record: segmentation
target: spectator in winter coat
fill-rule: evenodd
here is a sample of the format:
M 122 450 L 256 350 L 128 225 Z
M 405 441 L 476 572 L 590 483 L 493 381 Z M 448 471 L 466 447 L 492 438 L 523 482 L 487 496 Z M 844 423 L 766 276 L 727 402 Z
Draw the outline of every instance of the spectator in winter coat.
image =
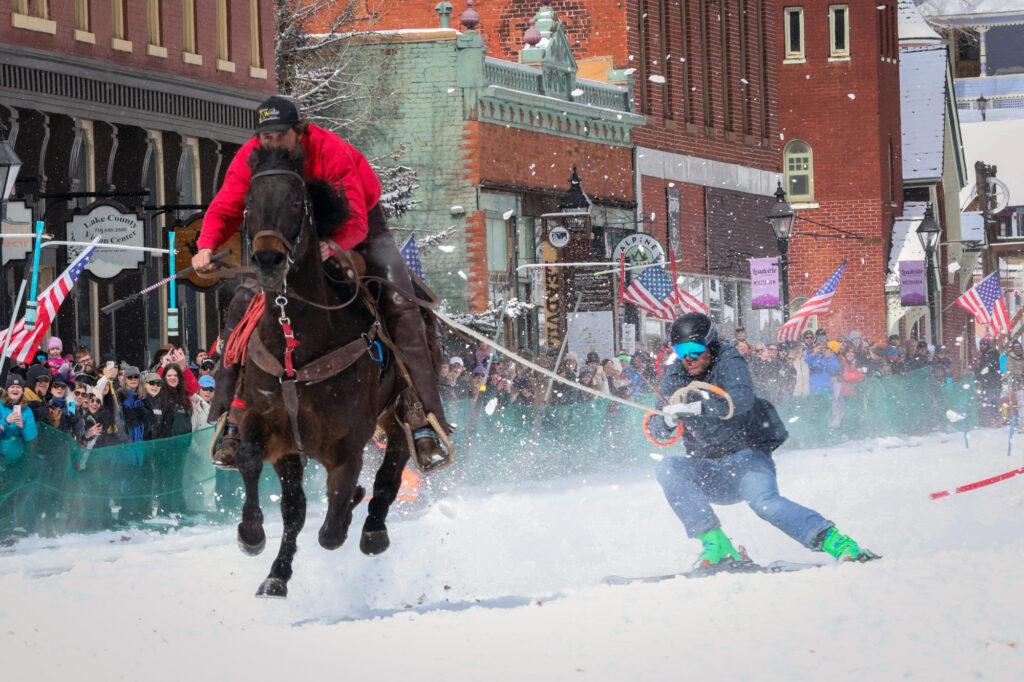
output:
M 908 372 L 927 367 L 930 361 L 927 341 L 922 340 L 917 342 L 913 354 L 909 356 L 904 365 L 904 371 Z
M 33 412 L 24 403 L 25 381 L 20 377 L 11 373 L 7 379 L 6 394 L 0 402 L 0 453 L 6 466 L 22 458 L 25 452 L 25 444 L 33 441 L 37 436 L 37 428 Z
M 198 379 L 199 390 L 190 398 L 191 406 L 191 423 L 193 432 L 209 427 L 208 418 L 210 408 L 210 402 L 212 398 L 216 387 L 216 383 L 214 377 L 209 375 L 204 375 Z
M 999 400 L 1001 392 L 1002 380 L 999 370 L 999 353 L 989 338 L 982 338 L 979 342 L 979 357 L 973 366 L 980 403 L 979 415 L 982 426 L 997 426 L 1000 420 L 999 413 Z
M 190 512 L 215 512 L 217 508 L 216 491 L 216 470 L 209 456 L 208 441 L 200 437 L 193 437 L 191 446 L 187 454 L 183 472 L 183 483 L 186 508 Z M 215 378 L 211 375 L 203 375 L 198 378 L 199 391 L 191 397 L 191 405 L 192 409 L 191 420 L 193 432 L 209 429 L 208 417 L 212 398 L 216 387 Z
M 181 375 L 183 389 L 189 398 L 198 391 L 198 380 L 196 376 L 188 367 L 187 356 L 182 348 L 173 348 L 160 359 L 161 366 L 156 372 L 164 377 L 168 367 L 173 366 L 177 367 Z M 165 382 L 167 386 L 171 385 L 167 382 Z
M 825 343 L 817 343 L 812 351 L 805 352 L 804 358 L 809 370 L 809 390 L 811 395 L 830 394 L 832 390 L 832 380 L 839 370 L 839 361 Z
M 143 408 L 147 411 L 146 428 L 144 439 L 148 441 L 160 438 L 163 420 L 163 400 L 161 394 L 164 383 L 163 378 L 155 372 L 148 372 L 143 378 L 144 395 L 143 400 Z
M 71 414 L 68 410 L 68 400 L 62 397 L 51 397 L 48 402 L 46 423 L 52 427 L 72 436 L 77 440 L 84 435 L 84 425 L 81 413 L 77 409 Z
M 27 407 L 32 410 L 37 424 L 45 423 L 48 418 L 48 409 L 46 403 L 48 397 L 52 375 L 46 365 L 32 365 L 27 372 L 24 399 Z
M 805 352 L 803 344 L 789 350 L 789 361 L 790 365 L 793 369 L 793 389 L 792 396 L 797 398 L 806 396 L 810 394 L 810 370 L 804 358 Z
M 156 485 L 158 506 L 158 513 L 182 513 L 186 510 L 182 488 L 183 481 L 184 461 L 191 443 L 191 439 L 177 438 L 172 442 L 167 444 L 157 465 Z M 192 427 L 190 398 L 185 388 L 182 370 L 177 363 L 166 365 L 163 375 L 164 386 L 161 392 L 162 412 L 162 420 L 158 432 L 162 438 L 172 438 L 191 433 Z
M 129 366 L 124 370 L 124 386 L 117 394 L 124 416 L 125 433 L 132 442 L 140 442 L 146 440 L 146 433 L 152 429 L 155 419 L 151 410 L 145 405 L 145 395 L 141 385 L 141 372 L 137 367 Z
M 464 399 L 471 397 L 472 393 L 470 378 L 465 370 L 465 364 L 462 358 L 454 355 L 442 369 L 439 381 L 439 385 L 443 398 L 450 400 Z

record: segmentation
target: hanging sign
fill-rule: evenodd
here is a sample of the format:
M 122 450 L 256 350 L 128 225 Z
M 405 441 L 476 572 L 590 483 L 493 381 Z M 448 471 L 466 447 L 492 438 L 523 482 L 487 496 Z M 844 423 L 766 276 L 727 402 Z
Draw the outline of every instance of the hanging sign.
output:
M 548 240 L 553 247 L 558 248 L 562 248 L 568 244 L 570 240 L 570 233 L 568 229 L 561 226 L 550 229 L 548 236 Z
M 900 288 L 901 306 L 922 306 L 927 304 L 926 268 L 925 261 L 899 261 Z
M 778 307 L 780 303 L 780 291 L 779 260 L 776 256 L 767 258 L 750 258 L 750 263 L 752 290 L 751 295 L 751 309 L 773 309 Z
M 144 246 L 144 223 L 136 214 L 122 211 L 114 205 L 103 203 L 92 204 L 85 214 L 75 216 L 67 224 L 68 241 L 90 242 L 98 235 L 103 243 L 128 246 Z M 109 279 L 128 269 L 135 269 L 142 263 L 145 255 L 145 251 L 106 249 L 97 249 L 87 266 L 87 270 L 98 278 Z M 70 246 L 68 250 L 68 261 L 77 257 L 84 247 Z
M 1 222 L 3 235 L 24 233 L 26 238 L 4 238 L 2 246 L 2 265 L 14 260 L 24 260 L 32 252 L 33 242 L 31 237 L 33 232 L 32 217 L 32 211 L 24 201 L 7 201 L 2 204 L 5 211 Z
M 680 224 L 681 202 L 680 193 L 678 187 L 669 187 L 667 190 L 667 203 L 668 235 L 669 251 L 675 258 L 680 254 Z
M 656 238 L 651 235 L 642 233 L 632 233 L 620 240 L 613 250 L 611 261 L 618 264 L 622 255 L 625 255 L 625 261 L 626 267 L 647 265 L 665 261 L 665 253 L 663 248 Z M 634 271 L 634 274 L 639 274 L 639 271 Z

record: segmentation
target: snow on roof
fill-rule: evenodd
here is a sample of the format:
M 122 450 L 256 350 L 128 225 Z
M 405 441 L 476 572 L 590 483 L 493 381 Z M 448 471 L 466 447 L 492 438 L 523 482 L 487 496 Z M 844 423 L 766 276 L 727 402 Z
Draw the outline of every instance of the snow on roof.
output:
M 921 13 L 929 17 L 944 16 L 957 16 L 998 13 L 1013 12 L 1024 10 L 1024 0 L 917 0 Z
M 946 94 L 947 52 L 944 46 L 917 48 L 901 48 L 900 53 L 900 73 L 903 173 L 904 180 L 918 180 L 941 177 L 943 172 L 944 137 L 946 120 Z
M 919 9 L 912 0 L 898 0 L 898 33 L 900 41 L 933 41 L 942 40 L 941 36 L 929 25 Z
M 995 120 L 961 123 L 961 131 L 968 170 L 973 178 L 974 163 L 979 160 L 998 167 L 996 177 L 1007 184 L 1010 195 L 1009 205 L 1014 206 L 1024 205 L 1024 157 L 1021 153 L 1019 144 L 1013 142 L 1024 139 L 1024 119 Z M 961 206 L 974 191 L 974 182 L 969 182 L 967 187 L 961 191 Z
M 894 222 L 891 249 L 889 257 L 888 271 L 886 277 L 886 287 L 899 287 L 899 261 L 923 261 L 927 258 L 925 252 L 916 233 L 917 228 L 922 220 L 927 202 L 904 202 L 904 215 L 897 217 Z

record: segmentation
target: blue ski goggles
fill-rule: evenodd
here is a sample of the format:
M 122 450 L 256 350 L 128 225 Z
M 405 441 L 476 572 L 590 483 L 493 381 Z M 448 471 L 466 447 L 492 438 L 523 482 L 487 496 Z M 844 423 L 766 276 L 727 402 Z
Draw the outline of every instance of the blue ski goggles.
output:
M 705 345 L 692 341 L 688 341 L 673 346 L 675 353 L 679 358 L 692 360 L 702 355 L 708 349 Z

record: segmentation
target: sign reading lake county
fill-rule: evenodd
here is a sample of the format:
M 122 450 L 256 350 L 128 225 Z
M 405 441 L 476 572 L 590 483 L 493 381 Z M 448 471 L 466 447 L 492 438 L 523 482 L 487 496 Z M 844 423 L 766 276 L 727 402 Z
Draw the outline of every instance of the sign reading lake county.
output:
M 144 246 L 144 223 L 136 214 L 123 212 L 113 205 L 107 204 L 93 204 L 85 214 L 75 216 L 67 225 L 68 241 L 90 242 L 98 235 L 103 243 L 128 246 Z M 104 279 L 113 278 L 124 270 L 137 268 L 143 261 L 145 252 L 131 250 L 97 249 L 87 266 L 87 270 L 97 277 Z M 84 247 L 68 246 L 68 261 L 72 260 L 80 254 Z

